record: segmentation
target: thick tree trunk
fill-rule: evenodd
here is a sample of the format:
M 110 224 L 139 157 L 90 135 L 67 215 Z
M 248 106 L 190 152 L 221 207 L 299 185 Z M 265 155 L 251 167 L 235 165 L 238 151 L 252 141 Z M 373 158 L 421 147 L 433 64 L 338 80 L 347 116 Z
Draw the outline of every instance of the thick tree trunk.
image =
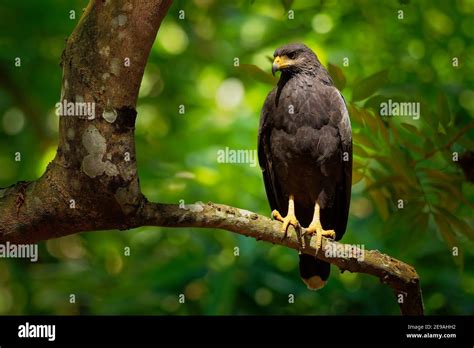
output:
M 144 202 L 139 185 L 135 152 L 134 133 L 136 114 L 135 108 L 140 85 L 150 50 L 161 22 L 171 4 L 171 0 L 109 1 L 96 0 L 90 2 L 76 28 L 68 40 L 62 58 L 63 75 L 61 97 L 61 102 L 76 102 L 94 103 L 95 118 L 71 116 L 60 117 L 59 143 L 56 156 L 42 177 L 32 183 L 21 183 L 0 191 L 0 239 L 14 241 L 38 241 L 62 236 L 82 231 L 131 227 L 130 217 Z

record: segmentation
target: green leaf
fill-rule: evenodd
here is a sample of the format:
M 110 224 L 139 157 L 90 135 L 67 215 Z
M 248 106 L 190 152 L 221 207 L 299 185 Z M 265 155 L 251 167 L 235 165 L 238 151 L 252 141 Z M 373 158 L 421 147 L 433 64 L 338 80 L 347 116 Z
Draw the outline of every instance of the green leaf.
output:
M 354 170 L 352 174 L 352 185 L 354 185 L 356 184 L 364 178 L 365 176 L 363 172 L 356 170 Z
M 366 125 L 370 128 L 372 135 L 377 134 L 378 130 L 379 130 L 381 121 L 380 122 L 380 117 L 377 115 L 375 115 L 367 109 L 360 109 L 363 113 L 364 121 Z
M 434 206 L 434 208 L 444 219 L 458 234 L 463 235 L 474 241 L 474 228 L 465 221 L 459 218 L 443 207 L 438 205 Z
M 377 146 L 366 136 L 360 132 L 358 133 L 354 133 L 353 135 L 353 139 L 354 143 L 358 145 L 362 145 L 367 148 L 371 149 L 375 149 Z
M 427 168 L 420 168 L 421 171 L 424 172 L 427 177 L 430 178 L 434 181 L 447 182 L 451 182 L 451 178 L 452 179 L 450 175 L 444 172 L 435 169 Z
M 367 164 L 368 163 L 363 162 L 359 162 L 361 161 L 355 159 L 353 162 L 353 169 L 354 171 L 360 169 L 364 170 L 366 168 Z
M 387 221 L 390 215 L 389 212 L 387 200 L 382 190 L 371 190 L 370 192 L 369 190 L 369 195 L 372 199 L 377 210 L 378 210 L 379 214 L 384 221 Z M 373 181 L 366 179 L 366 184 L 369 186 L 373 184 Z
M 365 123 L 363 118 L 362 113 L 354 104 L 348 103 L 347 107 L 351 121 L 352 124 L 357 123 L 364 127 L 365 127 Z
M 257 66 L 252 64 L 241 64 L 236 68 L 244 74 L 253 78 L 257 81 L 268 84 L 273 86 L 274 84 L 275 86 L 278 81 L 278 79 L 271 75 L 271 74 L 264 71 Z
M 406 147 L 412 151 L 417 153 L 421 155 L 424 155 L 425 153 L 425 151 L 420 147 L 413 143 L 409 141 L 402 141 L 401 144 Z
M 388 81 L 388 70 L 382 70 L 366 78 L 361 80 L 357 83 L 355 85 L 353 89 L 354 91 L 352 97 L 352 101 L 357 101 L 365 99 L 369 97 L 375 93 L 381 87 Z
M 398 181 L 402 181 L 403 183 L 403 177 L 394 175 L 393 175 L 378 180 L 365 188 L 365 189 L 368 193 L 369 191 L 384 188 L 388 186 L 392 186 Z
M 385 221 L 389 218 L 389 213 L 387 201 L 383 194 L 379 191 L 375 191 L 377 192 L 371 194 L 371 196 L 375 203 L 377 209 L 382 219 Z
M 444 201 L 444 205 L 451 210 L 457 209 L 464 198 L 462 192 L 450 182 L 432 182 L 429 188 L 435 191 L 441 201 Z
M 438 125 L 437 129 L 438 133 L 446 135 L 447 133 L 445 128 L 441 122 L 439 122 Z
M 391 127 L 393 138 L 395 143 L 397 143 L 399 140 L 399 136 L 398 132 L 397 127 Z
M 357 155 L 361 157 L 369 157 L 369 155 L 362 147 L 355 144 L 353 144 L 354 155 Z
M 456 264 L 461 267 L 463 266 L 463 256 L 462 251 L 457 240 L 455 233 L 451 227 L 446 221 L 443 215 L 438 214 L 434 214 L 434 219 L 436 223 L 438 230 L 445 241 L 449 248 L 451 253 L 454 247 L 458 248 L 459 253 L 458 257 L 453 255 L 453 259 Z
M 384 123 L 385 122 L 380 122 L 379 125 L 379 131 L 382 136 L 384 139 L 386 143 L 386 145 L 388 145 L 390 144 L 390 140 L 389 131 L 388 133 L 389 126 Z
M 474 240 L 474 228 L 465 221 L 460 219 L 453 215 L 452 216 L 452 217 L 456 218 L 452 220 L 452 223 L 456 232 L 462 234 L 466 236 L 471 240 Z
M 328 70 L 329 74 L 330 74 L 335 86 L 340 90 L 344 89 L 346 85 L 346 80 L 344 75 L 341 69 L 337 66 L 330 63 L 328 65 Z
M 447 134 L 444 128 L 444 126 L 452 126 L 454 121 L 451 114 L 446 96 L 443 92 L 440 92 L 437 97 L 437 106 L 438 118 L 441 124 L 441 126 L 443 130 L 443 134 Z M 438 125 L 438 132 L 440 128 L 440 125 Z
M 381 106 L 382 103 L 387 101 L 387 96 L 375 95 L 365 101 L 364 106 L 367 109 L 371 109 L 378 115 L 379 115 Z M 395 98 L 391 98 L 392 100 Z
M 411 124 L 402 122 L 401 125 L 410 132 L 416 135 L 422 135 L 420 131 L 419 131 L 417 127 L 416 127 Z

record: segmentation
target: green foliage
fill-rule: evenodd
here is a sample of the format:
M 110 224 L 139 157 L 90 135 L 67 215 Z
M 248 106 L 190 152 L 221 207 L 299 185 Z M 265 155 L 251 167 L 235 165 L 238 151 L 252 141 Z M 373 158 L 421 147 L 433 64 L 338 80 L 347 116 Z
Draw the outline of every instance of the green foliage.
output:
M 216 161 L 218 149 L 255 149 L 260 110 L 266 96 L 275 83 L 268 58 L 280 44 L 301 41 L 313 48 L 347 101 L 353 129 L 354 153 L 353 191 L 348 230 L 342 241 L 380 250 L 413 265 L 420 275 L 427 314 L 472 314 L 474 310 L 473 217 L 474 186 L 467 182 L 453 157 L 474 148 L 473 130 L 474 92 L 474 39 L 472 27 L 473 1 L 347 1 L 343 2 L 303 0 L 287 1 L 175 1 L 160 30 L 149 58 L 139 96 L 136 138 L 141 188 L 150 200 L 175 203 L 215 200 L 270 216 L 259 168 L 244 164 L 223 164 Z M 398 308 L 391 290 L 372 277 L 338 272 L 334 267 L 328 285 L 319 292 L 309 292 L 299 278 L 296 252 L 218 230 L 143 228 L 130 231 L 114 231 L 82 234 L 40 243 L 40 260 L 36 264 L 15 260 L 0 260 L 0 313 L 73 314 L 398 314 Z M 60 95 L 61 71 L 58 65 L 65 39 L 75 27 L 86 1 L 5 1 L 0 4 L 0 186 L 37 178 L 54 155 L 57 141 L 57 118 L 52 111 Z M 420 117 L 380 116 L 381 104 L 388 102 L 420 102 Z M 14 67 L 14 57 L 22 57 L 22 68 Z M 22 153 L 22 161 L 14 162 L 15 151 Z M 180 293 L 186 296 L 185 304 L 178 303 Z M 179 10 L 185 10 L 185 20 L 179 20 Z M 76 10 L 76 19 L 69 19 L 70 10 Z M 76 303 L 69 303 L 70 294 L 76 294 Z M 398 10 L 404 10 L 404 20 L 398 19 Z M 288 10 L 294 10 L 294 19 L 288 19 Z M 130 247 L 130 256 L 124 255 L 124 247 Z M 294 304 L 288 301 L 289 293 L 295 296 Z M 459 65 L 453 66 L 453 57 L 458 57 Z M 185 105 L 185 113 L 180 115 L 180 105 Z M 239 256 L 234 256 L 234 247 L 239 247 Z
M 383 86 L 388 82 L 388 70 L 383 70 L 376 73 L 355 83 L 354 90 L 352 97 L 353 102 L 359 101 L 367 98 L 372 95 Z
M 238 66 L 238 69 L 242 70 L 246 75 L 252 77 L 256 81 L 268 84 L 273 86 L 274 84 L 275 86 L 278 81 L 278 79 L 274 77 L 270 74 L 264 71 L 257 66 L 252 64 L 243 64 Z
M 334 85 L 341 91 L 345 88 L 346 84 L 346 80 L 344 75 L 341 69 L 335 65 L 328 63 L 327 69 L 332 78 Z

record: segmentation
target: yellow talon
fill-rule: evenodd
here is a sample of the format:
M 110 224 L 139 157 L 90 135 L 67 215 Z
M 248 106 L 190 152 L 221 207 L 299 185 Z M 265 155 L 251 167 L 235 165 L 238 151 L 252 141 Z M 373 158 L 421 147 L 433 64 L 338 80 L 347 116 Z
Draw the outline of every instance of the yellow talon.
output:
M 273 216 L 275 220 L 281 221 L 283 223 L 282 227 L 282 231 L 284 234 L 282 238 L 283 239 L 287 237 L 287 232 L 290 225 L 294 226 L 295 229 L 299 228 L 299 223 L 295 215 L 294 206 L 294 199 L 293 195 L 290 195 L 289 200 L 288 210 L 288 214 L 284 217 L 276 210 L 273 210 L 272 215 Z
M 322 245 L 322 237 L 327 237 L 335 240 L 336 234 L 334 230 L 324 230 L 321 224 L 320 219 L 320 207 L 318 203 L 316 203 L 314 212 L 313 219 L 310 225 L 305 229 L 304 234 L 316 234 L 316 254 L 318 253 Z

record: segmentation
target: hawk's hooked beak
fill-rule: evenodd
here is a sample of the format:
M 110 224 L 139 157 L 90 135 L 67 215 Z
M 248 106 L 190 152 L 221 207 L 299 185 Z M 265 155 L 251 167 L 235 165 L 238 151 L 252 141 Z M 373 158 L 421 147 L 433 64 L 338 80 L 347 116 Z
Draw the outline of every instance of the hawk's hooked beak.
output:
M 272 75 L 274 76 L 276 72 L 277 71 L 282 69 L 291 65 L 292 61 L 288 56 L 284 55 L 282 56 L 276 56 L 274 59 L 272 66 Z

